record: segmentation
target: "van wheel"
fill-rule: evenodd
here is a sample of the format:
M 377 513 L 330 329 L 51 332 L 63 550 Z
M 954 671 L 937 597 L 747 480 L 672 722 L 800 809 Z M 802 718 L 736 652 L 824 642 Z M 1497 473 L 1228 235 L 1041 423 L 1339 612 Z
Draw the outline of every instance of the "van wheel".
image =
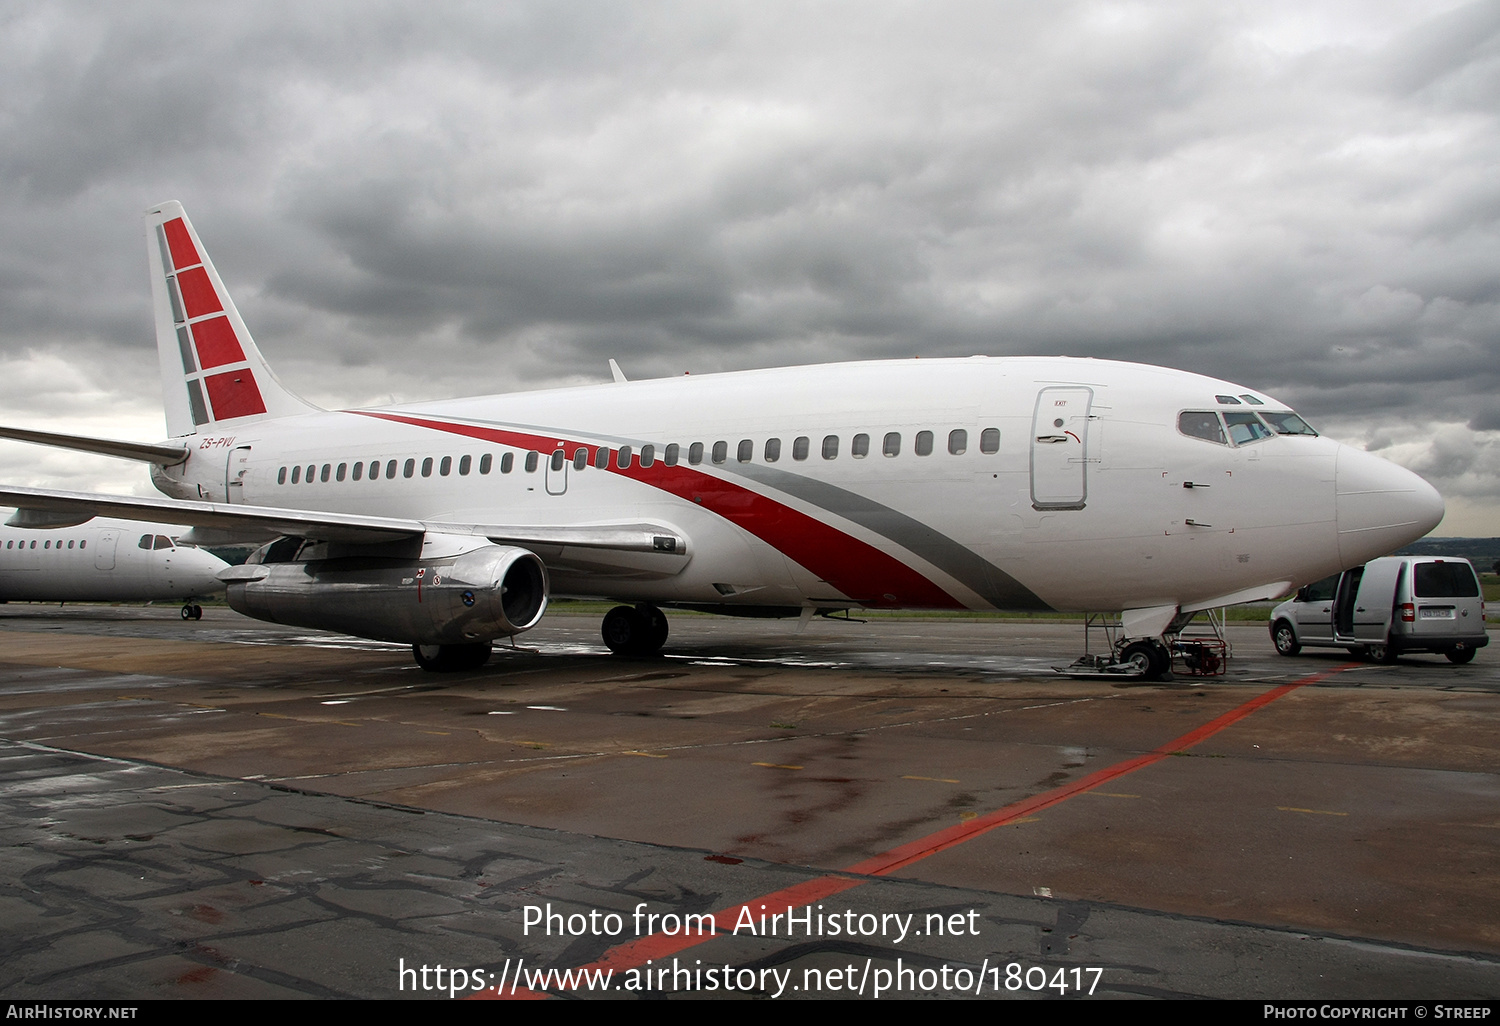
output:
M 1301 651 L 1301 646 L 1290 623 L 1284 620 L 1279 620 L 1271 627 L 1271 634 L 1274 646 L 1280 655 L 1289 657 L 1297 655 Z
M 1466 664 L 1474 659 L 1476 652 L 1475 648 L 1464 648 L 1462 649 L 1450 649 L 1445 654 L 1449 661 L 1455 664 Z
M 1364 651 L 1365 658 L 1372 662 L 1387 665 L 1395 663 L 1397 658 L 1397 651 L 1387 644 L 1375 644 L 1367 646 Z

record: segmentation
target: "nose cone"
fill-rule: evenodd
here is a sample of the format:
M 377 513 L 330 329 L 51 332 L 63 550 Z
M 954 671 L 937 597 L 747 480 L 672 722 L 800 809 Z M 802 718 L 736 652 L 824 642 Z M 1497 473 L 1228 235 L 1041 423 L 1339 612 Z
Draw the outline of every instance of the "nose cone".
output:
M 178 582 L 187 592 L 197 596 L 208 595 L 224 589 L 224 583 L 218 579 L 218 574 L 229 566 L 225 561 L 207 551 L 182 549 L 177 552 L 182 561 L 176 576 Z
M 1389 553 L 1426 535 L 1442 520 L 1445 512 L 1444 502 L 1436 490 L 1418 475 L 1369 453 L 1347 446 L 1339 446 L 1336 465 L 1336 509 L 1339 552 L 1344 567 L 1355 566 Z

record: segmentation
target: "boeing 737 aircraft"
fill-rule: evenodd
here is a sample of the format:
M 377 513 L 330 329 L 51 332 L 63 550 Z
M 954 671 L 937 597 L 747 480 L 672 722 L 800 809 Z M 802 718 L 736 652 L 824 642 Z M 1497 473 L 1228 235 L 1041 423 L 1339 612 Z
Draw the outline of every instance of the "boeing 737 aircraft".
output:
M 51 602 L 182 601 L 182 619 L 201 619 L 202 609 L 194 600 L 224 590 L 218 574 L 229 566 L 224 560 L 182 541 L 183 527 L 159 524 L 93 519 L 67 527 L 27 527 L 22 513 L 0 528 L 0 602 L 21 601 Z
M 10 428 L 5 436 L 145 461 L 166 500 L 0 488 L 0 500 L 32 509 L 155 518 L 276 536 L 245 565 L 224 572 L 231 606 L 259 619 L 412 644 L 417 661 L 428 670 L 480 666 L 494 641 L 534 627 L 553 594 L 619 600 L 603 622 L 603 638 L 615 653 L 654 653 L 668 637 L 664 606 L 752 616 L 803 616 L 844 608 L 1123 611 L 1117 665 L 1154 678 L 1170 667 L 1164 643 L 1196 610 L 1274 596 L 1390 551 L 1427 533 L 1444 515 L 1440 495 L 1416 474 L 1320 435 L 1284 404 L 1257 390 L 1177 370 L 1088 359 L 984 357 L 839 364 L 637 381 L 517 394 L 328 412 L 300 400 L 271 373 L 179 203 L 147 212 L 148 249 L 169 442 L 148 445 Z

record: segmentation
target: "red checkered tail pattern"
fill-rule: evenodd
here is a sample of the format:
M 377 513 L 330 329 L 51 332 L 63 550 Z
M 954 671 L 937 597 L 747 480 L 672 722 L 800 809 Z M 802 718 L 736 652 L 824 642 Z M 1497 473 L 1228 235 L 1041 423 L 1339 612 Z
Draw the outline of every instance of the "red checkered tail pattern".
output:
M 316 410 L 283 386 L 265 362 L 180 203 L 172 201 L 151 208 L 146 215 L 147 249 L 152 275 L 153 302 L 168 432 L 173 438 L 234 428 L 253 420 L 302 414 Z

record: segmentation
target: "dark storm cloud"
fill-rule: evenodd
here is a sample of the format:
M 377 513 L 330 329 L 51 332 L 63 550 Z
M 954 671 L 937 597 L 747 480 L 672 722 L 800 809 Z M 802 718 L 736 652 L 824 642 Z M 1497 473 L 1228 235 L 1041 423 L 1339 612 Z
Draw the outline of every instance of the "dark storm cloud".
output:
M 323 402 L 347 404 L 598 379 L 612 356 L 636 376 L 882 356 L 1053 353 L 1138 360 L 1200 370 L 1266 390 L 1493 503 L 1493 447 L 1436 430 L 1500 431 L 1493 400 L 1500 382 L 1500 5 L 1270 3 L 1246 9 L 1221 5 L 957 3 L 911 5 L 625 4 L 12 5 L 0 17 L 0 234 L 0 355 L 13 360 L 148 360 L 151 333 L 137 212 L 161 198 L 182 198 L 265 351 L 288 382 Z M 155 397 L 114 396 L 147 411 Z

